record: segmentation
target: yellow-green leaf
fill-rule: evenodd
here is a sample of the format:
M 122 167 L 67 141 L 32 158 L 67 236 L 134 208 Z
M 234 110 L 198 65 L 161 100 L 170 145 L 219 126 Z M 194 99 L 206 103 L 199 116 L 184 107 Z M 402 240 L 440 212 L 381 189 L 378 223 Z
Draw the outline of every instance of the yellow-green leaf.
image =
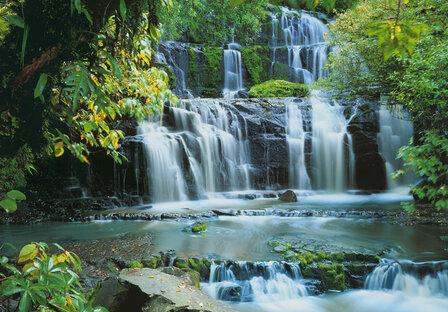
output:
M 36 244 L 29 244 L 25 246 L 24 246 L 20 252 L 19 257 L 18 263 L 20 263 L 24 262 L 28 260 L 31 260 L 35 258 L 38 252 L 38 248 Z
M 62 156 L 64 153 L 64 143 L 61 141 L 60 141 L 56 143 L 54 149 L 55 156 L 58 157 Z
M 3 199 L 5 200 L 0 201 L 0 206 L 6 210 L 9 213 L 15 212 L 17 209 L 17 203 L 13 200 L 9 198 Z

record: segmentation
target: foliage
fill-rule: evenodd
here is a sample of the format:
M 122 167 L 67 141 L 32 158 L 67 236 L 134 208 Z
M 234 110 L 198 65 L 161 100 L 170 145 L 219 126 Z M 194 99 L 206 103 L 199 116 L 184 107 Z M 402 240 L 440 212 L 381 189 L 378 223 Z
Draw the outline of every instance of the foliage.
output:
M 270 68 L 272 60 L 271 55 L 271 50 L 269 47 L 255 46 L 245 47 L 240 50 L 242 57 L 243 63 L 247 70 L 251 84 L 258 84 L 268 80 L 270 75 Z
M 199 86 L 199 78 L 198 59 L 198 55 L 197 51 L 193 48 L 189 48 L 188 51 L 189 51 L 188 56 L 189 54 L 189 61 L 188 82 L 188 86 L 192 88 L 195 88 Z
M 219 74 L 221 66 L 223 55 L 223 51 L 221 48 L 213 47 L 203 47 L 203 51 L 205 59 L 203 71 L 203 86 L 207 88 L 214 88 L 218 87 L 221 83 L 221 77 Z
M 278 97 L 304 97 L 309 95 L 309 89 L 307 85 L 280 80 L 271 80 L 266 82 L 252 87 L 249 92 L 249 97 L 261 98 Z
M 2 207 L 6 212 L 11 213 L 16 211 L 17 209 L 17 202 L 19 202 L 23 200 L 26 200 L 26 196 L 21 192 L 16 190 L 12 190 L 7 193 L 6 194 L 4 198 L 0 200 L 0 207 Z
M 424 180 L 411 190 L 416 198 L 433 204 L 438 210 L 447 208 L 448 195 L 444 191 L 446 183 L 444 169 L 448 162 L 445 154 L 446 146 L 448 84 L 448 75 L 446 70 L 441 69 L 448 67 L 448 2 L 441 0 L 392 1 L 370 0 L 361 0 L 358 6 L 339 15 L 335 23 L 330 25 L 330 43 L 337 47 L 330 57 L 330 77 L 317 83 L 339 94 L 372 94 L 387 93 L 391 94 L 393 103 L 401 104 L 410 111 L 415 127 L 417 139 L 408 146 L 401 149 L 398 156 L 405 161 L 405 170 L 397 172 L 397 176 L 413 170 Z
M 346 10 L 354 6 L 359 0 L 271 0 L 270 2 L 275 5 L 280 5 L 290 7 L 298 10 L 302 9 L 306 9 L 313 10 L 326 13 L 328 14 L 335 10 L 339 11 Z
M 252 43 L 261 29 L 263 19 L 268 16 L 264 8 L 268 2 L 267 0 L 257 0 L 238 1 L 240 3 L 233 3 L 229 0 L 216 1 L 214 0 L 182 0 L 175 1 L 172 9 L 161 17 L 163 21 L 163 40 L 178 40 L 182 37 L 185 42 L 199 43 L 203 43 L 214 46 L 220 46 L 227 42 L 231 42 L 233 37 L 240 43 L 244 45 Z
M 158 23 L 158 15 L 172 1 L 166 0 L 111 1 L 99 0 L 68 1 L 62 0 L 25 0 L 2 2 L 0 11 L 1 33 L 0 53 L 2 61 L 0 65 L 0 141 L 1 161 L 13 159 L 21 149 L 26 148 L 37 157 L 60 156 L 67 150 L 86 164 L 90 153 L 104 151 L 119 162 L 121 156 L 118 151 L 123 134 L 118 128 L 117 120 L 121 118 L 144 119 L 148 114 L 160 111 L 165 101 L 176 101 L 168 88 L 168 75 L 153 66 L 151 59 L 160 34 L 156 27 Z M 7 176 L 2 181 L 13 187 L 24 185 Z M 12 162 L 7 171 L 13 171 L 15 166 Z M 21 171 L 32 163 L 32 158 Z M 6 190 L 1 185 L 0 190 Z
M 448 139 L 447 135 L 436 130 L 429 130 L 424 132 L 417 145 L 410 145 L 402 147 L 399 151 L 398 157 L 404 160 L 404 170 L 399 171 L 394 175 L 397 177 L 409 171 L 414 172 L 424 180 L 413 188 L 412 192 L 418 199 L 430 202 L 438 210 L 448 210 Z
M 47 244 L 43 243 L 32 243 L 23 247 L 20 252 L 17 265 L 12 265 L 7 257 L 2 256 L 0 262 L 3 267 L 8 270 L 9 275 L 0 274 L 2 278 L 2 282 L 0 285 L 0 293 L 5 297 L 18 295 L 20 299 L 19 304 L 19 312 L 26 312 L 31 310 L 48 311 L 70 311 L 103 312 L 108 310 L 101 307 L 92 307 L 80 290 L 81 288 L 78 275 L 75 271 L 80 271 L 81 260 L 74 254 L 65 250 L 60 245 L 54 244 L 59 248 L 61 252 L 50 256 L 47 252 L 49 248 Z

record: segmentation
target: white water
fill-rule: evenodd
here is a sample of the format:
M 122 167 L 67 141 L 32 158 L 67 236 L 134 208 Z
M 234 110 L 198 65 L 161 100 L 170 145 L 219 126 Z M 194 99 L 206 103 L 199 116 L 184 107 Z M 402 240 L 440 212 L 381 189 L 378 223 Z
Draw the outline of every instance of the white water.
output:
M 397 159 L 397 153 L 400 147 L 408 144 L 410 139 L 413 135 L 413 126 L 411 122 L 407 120 L 394 117 L 390 110 L 392 108 L 382 105 L 378 111 L 380 131 L 377 136 L 378 141 L 379 151 L 385 161 L 387 178 L 387 185 L 389 190 L 400 186 L 407 186 L 412 183 L 415 182 L 413 177 L 409 174 L 394 182 L 392 179 L 392 173 L 402 168 L 403 162 L 399 159 Z
M 344 107 L 335 102 L 331 102 L 327 99 L 321 98 L 315 94 L 311 98 L 313 114 L 312 123 L 313 130 L 312 139 L 313 179 L 313 185 L 315 189 L 333 192 L 341 192 L 354 186 L 354 169 L 355 167 L 351 136 L 347 130 L 348 122 L 344 115 Z
M 289 187 L 296 189 L 305 190 L 311 189 L 311 183 L 306 169 L 305 160 L 305 132 L 303 126 L 302 114 L 298 104 L 291 101 L 292 102 L 287 103 L 288 121 L 288 125 L 286 130 L 289 153 Z
M 270 262 L 259 262 L 247 264 L 246 262 L 241 262 L 230 264 L 223 263 L 219 265 L 212 263 L 209 283 L 204 285 L 203 291 L 213 297 L 221 300 L 243 302 L 274 302 L 293 299 L 299 297 L 307 296 L 308 294 L 304 285 L 300 283 L 302 275 L 297 264 L 280 263 L 272 261 Z
M 244 90 L 242 72 L 242 58 L 241 54 L 238 50 L 234 49 L 237 45 L 233 43 L 234 44 L 229 44 L 229 49 L 224 50 L 224 81 L 223 98 L 235 98 L 238 92 Z
M 211 268 L 210 282 L 204 286 L 205 292 L 214 297 L 226 301 L 240 302 L 233 307 L 242 311 L 308 311 L 312 312 L 321 311 L 331 312 L 344 311 L 362 312 L 391 311 L 413 311 L 417 312 L 436 311 L 448 311 L 448 262 L 440 262 L 414 263 L 409 261 L 405 262 L 398 262 L 382 259 L 381 262 L 367 278 L 365 285 L 365 290 L 353 290 L 338 294 L 326 295 L 317 297 L 309 296 L 300 273 L 300 269 L 294 265 L 290 265 L 295 271 L 286 272 L 284 266 L 289 265 L 276 262 L 254 263 L 249 267 L 245 262 L 228 265 L 224 263 L 220 265 L 213 264 Z
M 155 122 L 148 121 L 140 123 L 139 134 L 143 137 L 146 153 L 147 175 L 149 179 L 149 192 L 155 202 L 174 201 L 185 201 L 193 195 L 200 198 L 206 198 L 211 193 L 222 191 L 244 190 L 250 187 L 249 149 L 245 124 L 241 124 L 238 117 L 231 108 L 217 100 L 213 101 L 188 100 L 180 103 L 179 107 L 171 107 L 175 125 L 174 131 L 162 126 L 159 121 Z M 188 190 L 187 185 L 193 185 L 193 189 Z
M 297 11 L 282 7 L 282 11 L 280 21 L 280 26 L 282 30 L 281 38 L 277 30 L 279 17 L 271 13 L 272 25 L 272 35 L 271 44 L 274 49 L 274 54 L 272 64 L 271 74 L 273 74 L 273 69 L 276 62 L 277 48 L 284 47 L 288 47 L 288 66 L 292 69 L 293 75 L 292 79 L 306 84 L 310 84 L 318 79 L 327 75 L 327 72 L 322 68 L 326 65 L 328 51 L 324 37 L 324 33 L 328 33 L 329 28 L 318 19 L 306 13 Z

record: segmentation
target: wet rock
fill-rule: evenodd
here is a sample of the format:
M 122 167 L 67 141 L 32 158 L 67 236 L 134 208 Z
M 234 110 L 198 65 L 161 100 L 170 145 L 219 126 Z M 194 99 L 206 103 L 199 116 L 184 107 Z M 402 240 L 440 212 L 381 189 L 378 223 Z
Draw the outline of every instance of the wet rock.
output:
M 298 201 L 297 196 L 294 191 L 290 190 L 288 190 L 282 194 L 281 195 L 279 199 L 280 200 L 284 202 L 296 202 Z
M 128 291 L 122 291 L 122 296 L 125 295 L 125 300 L 121 300 L 121 307 L 125 308 L 121 310 L 111 310 L 111 312 L 118 311 L 138 311 L 130 309 L 124 304 L 129 303 L 129 296 L 139 296 L 135 302 L 144 302 L 139 311 L 154 311 L 158 312 L 179 311 L 187 312 L 192 311 L 230 312 L 234 310 L 230 307 L 208 296 L 191 286 L 186 285 L 181 278 L 151 269 L 128 269 L 121 272 L 119 278 L 119 282 Z

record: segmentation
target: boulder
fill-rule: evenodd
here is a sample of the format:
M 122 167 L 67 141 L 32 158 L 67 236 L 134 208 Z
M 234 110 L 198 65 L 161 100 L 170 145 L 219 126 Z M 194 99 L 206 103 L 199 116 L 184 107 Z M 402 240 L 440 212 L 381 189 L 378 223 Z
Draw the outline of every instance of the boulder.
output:
M 115 309 L 110 312 L 119 311 L 126 311 L 130 312 L 134 311 L 153 312 L 183 311 L 187 312 L 191 311 L 232 312 L 236 311 L 231 307 L 208 296 L 192 286 L 187 285 L 181 278 L 152 269 L 125 269 L 120 273 L 119 282 L 122 287 L 120 292 L 121 303 L 116 302 L 112 305 Z M 144 304 L 138 310 L 130 309 L 138 302 Z M 134 300 L 134 302 L 128 302 L 126 296 Z
M 298 201 L 297 196 L 294 191 L 290 190 L 288 190 L 282 194 L 281 195 L 279 199 L 280 200 L 284 202 L 296 202 Z

